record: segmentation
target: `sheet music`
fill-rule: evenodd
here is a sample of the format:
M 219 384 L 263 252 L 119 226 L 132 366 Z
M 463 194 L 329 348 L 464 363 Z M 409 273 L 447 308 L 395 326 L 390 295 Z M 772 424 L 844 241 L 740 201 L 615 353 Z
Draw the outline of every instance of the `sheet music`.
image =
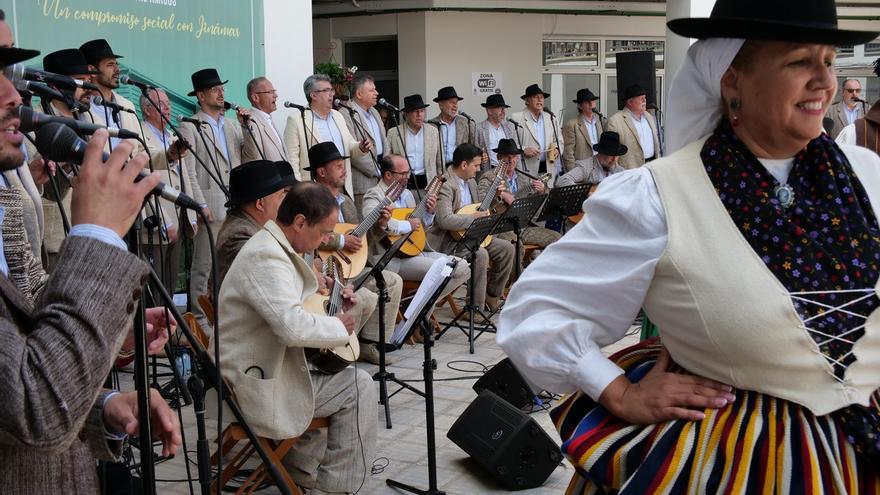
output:
M 445 256 L 436 259 L 422 281 L 416 293 L 404 314 L 404 318 L 399 322 L 389 342 L 400 347 L 408 334 L 416 319 L 424 307 L 430 300 L 443 281 L 451 276 L 453 268 L 450 264 L 452 258 L 449 256 Z

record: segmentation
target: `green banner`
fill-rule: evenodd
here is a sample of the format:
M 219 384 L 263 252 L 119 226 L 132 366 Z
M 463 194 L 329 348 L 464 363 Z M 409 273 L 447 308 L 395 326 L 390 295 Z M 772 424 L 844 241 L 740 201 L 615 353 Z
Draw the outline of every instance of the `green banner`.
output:
M 250 78 L 264 73 L 265 67 L 263 44 L 263 0 L 0 0 L 0 7 L 5 11 L 7 23 L 13 28 L 17 46 L 38 49 L 44 54 L 63 48 L 76 48 L 86 41 L 98 38 L 107 38 L 115 53 L 124 56 L 119 61 L 122 66 L 130 70 L 132 77 L 140 76 L 168 90 L 172 99 L 181 104 L 187 99 L 194 104 L 195 98 L 185 96 L 192 88 L 190 76 L 195 71 L 209 67 L 216 68 L 224 80 L 229 80 L 226 89 L 226 100 L 247 106 L 245 87 Z M 42 60 L 38 58 L 26 63 L 38 67 Z

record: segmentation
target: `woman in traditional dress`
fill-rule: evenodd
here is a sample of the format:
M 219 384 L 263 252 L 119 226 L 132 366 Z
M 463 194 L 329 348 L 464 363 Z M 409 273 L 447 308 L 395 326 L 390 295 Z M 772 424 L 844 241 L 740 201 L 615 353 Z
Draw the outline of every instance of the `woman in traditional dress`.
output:
M 839 30 L 834 0 L 718 0 L 709 18 L 670 20 L 671 31 L 697 39 L 671 88 L 667 114 L 668 157 L 606 179 L 585 205 L 585 219 L 531 265 L 513 289 L 501 317 L 497 339 L 516 365 L 536 384 L 559 393 L 573 393 L 553 413 L 565 453 L 577 468 L 568 493 L 787 493 L 880 494 L 878 391 L 880 380 L 880 302 L 875 292 L 880 274 L 880 157 L 864 149 L 836 145 L 822 130 L 822 119 L 836 92 L 834 72 L 835 46 L 868 43 L 877 33 Z M 600 349 L 622 338 L 642 305 L 661 336 L 606 358 Z

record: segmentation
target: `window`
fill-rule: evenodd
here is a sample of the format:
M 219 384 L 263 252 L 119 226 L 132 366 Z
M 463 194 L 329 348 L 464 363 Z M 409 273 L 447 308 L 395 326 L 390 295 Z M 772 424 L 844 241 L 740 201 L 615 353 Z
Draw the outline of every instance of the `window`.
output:
M 616 69 L 616 59 L 615 55 L 619 53 L 635 51 L 653 51 L 655 54 L 655 69 L 664 69 L 664 57 L 665 41 L 641 40 L 605 40 L 605 69 Z
M 596 41 L 543 41 L 543 66 L 564 66 L 595 67 L 599 67 L 599 43 Z

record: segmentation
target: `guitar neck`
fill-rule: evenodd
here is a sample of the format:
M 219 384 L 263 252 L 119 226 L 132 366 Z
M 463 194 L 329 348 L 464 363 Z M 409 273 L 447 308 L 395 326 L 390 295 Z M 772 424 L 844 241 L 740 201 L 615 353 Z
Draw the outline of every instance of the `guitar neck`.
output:
M 327 309 L 327 316 L 334 316 L 340 312 L 342 308 L 342 293 L 343 285 L 338 281 L 334 279 L 333 287 L 329 299 Z
M 417 220 L 423 221 L 427 208 L 428 193 L 427 192 L 414 210 L 408 217 L 409 218 L 419 219 Z
M 375 224 L 381 216 L 381 211 L 392 202 L 386 197 L 366 216 L 362 222 L 358 224 L 356 228 L 352 231 L 352 235 L 359 237 L 363 237 Z

